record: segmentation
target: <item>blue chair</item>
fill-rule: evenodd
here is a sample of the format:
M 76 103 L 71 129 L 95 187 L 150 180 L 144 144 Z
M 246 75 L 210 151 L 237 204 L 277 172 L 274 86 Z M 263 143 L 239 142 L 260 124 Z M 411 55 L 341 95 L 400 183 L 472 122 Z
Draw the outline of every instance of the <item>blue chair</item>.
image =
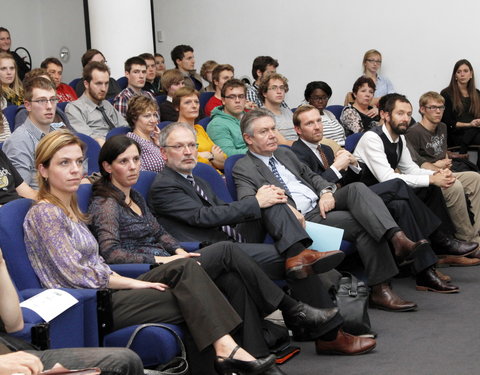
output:
M 11 132 L 13 132 L 15 128 L 15 117 L 18 110 L 18 106 L 14 105 L 9 105 L 3 109 L 3 113 L 9 124 L 9 125 Z
M 139 178 L 137 182 L 132 188 L 139 192 L 147 202 L 148 199 L 148 194 L 150 190 L 150 188 L 154 180 L 157 175 L 157 173 L 150 171 L 141 171 L 140 174 Z
M 62 103 L 58 103 L 57 106 L 60 110 L 61 109 L 64 113 L 65 111 L 66 106 L 70 103 L 68 102 L 60 102 Z
M 246 155 L 242 154 L 237 154 L 229 157 L 225 160 L 224 167 L 224 172 L 226 183 L 226 185 L 231 196 L 234 200 L 238 200 L 237 195 L 236 186 L 232 174 L 233 168 L 236 162 L 240 159 Z
M 120 77 L 118 80 L 117 78 L 117 82 L 121 90 L 125 89 L 128 85 L 128 81 L 127 77 L 123 76 L 125 77 Z
M 158 126 L 161 129 L 165 128 L 165 127 L 171 123 L 173 122 L 171 121 L 163 121 L 159 123 Z
M 358 142 L 363 135 L 365 133 L 355 133 L 346 137 L 345 144 L 345 149 L 351 153 L 353 153 L 355 149 Z
M 75 78 L 77 79 L 73 79 L 69 84 L 69 86 L 70 86 L 75 90 L 78 83 L 82 78 Z
M 335 116 L 338 122 L 341 123 L 340 118 L 341 114 L 343 110 L 344 106 L 340 105 L 329 105 L 331 106 L 327 106 L 326 109 L 332 112 Z
M 88 175 L 89 175 L 95 172 L 99 172 L 98 158 L 100 151 L 100 146 L 96 140 L 92 138 L 87 135 L 80 133 L 75 134 L 85 143 L 87 147 L 86 152 L 87 161 L 88 165 Z
M 206 104 L 214 94 L 214 92 L 201 92 L 200 95 L 199 102 L 200 100 L 200 108 L 203 112 L 206 105 Z
M 204 163 L 199 162 L 196 166 L 192 171 L 193 175 L 200 177 L 207 181 L 216 195 L 225 202 L 229 203 L 233 201 L 233 200 L 227 188 L 223 179 L 216 169 L 209 165 Z
M 107 139 L 117 135 L 125 135 L 132 130 L 130 127 L 123 126 L 125 127 L 118 127 L 114 128 L 107 133 L 106 138 Z
M 199 123 L 206 131 L 209 122 L 211 121 L 211 117 L 207 116 L 208 117 L 205 117 L 198 121 L 198 125 Z
M 167 95 L 158 95 L 157 97 L 156 95 L 156 100 L 158 105 L 159 105 L 165 102 L 167 98 Z

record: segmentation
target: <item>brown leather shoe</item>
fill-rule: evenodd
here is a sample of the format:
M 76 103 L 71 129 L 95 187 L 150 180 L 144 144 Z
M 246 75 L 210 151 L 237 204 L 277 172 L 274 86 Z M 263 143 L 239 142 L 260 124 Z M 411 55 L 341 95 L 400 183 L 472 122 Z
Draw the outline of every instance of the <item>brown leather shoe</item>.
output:
M 340 264 L 346 255 L 341 250 L 322 252 L 306 249 L 296 256 L 286 259 L 285 265 L 287 277 L 293 279 L 303 279 L 313 274 L 324 273 L 334 268 Z
M 415 242 L 411 241 L 405 234 L 403 231 L 399 231 L 394 234 L 390 240 L 393 247 L 396 261 L 399 266 L 403 266 L 411 263 L 414 261 L 414 257 L 416 252 L 422 249 L 430 247 L 430 245 L 427 240 L 422 239 L 422 240 Z
M 316 340 L 315 344 L 316 348 L 316 353 L 320 355 L 323 354 L 352 355 L 364 354 L 369 352 L 375 348 L 376 344 L 376 340 L 371 338 L 365 338 L 352 335 L 344 332 L 343 330 L 339 329 L 335 340 L 331 341 Z
M 417 309 L 417 305 L 413 302 L 403 300 L 401 297 L 394 293 L 390 286 L 386 283 L 382 283 L 373 286 L 371 293 L 369 297 L 369 305 L 370 307 L 384 310 L 398 312 L 413 311 Z
M 416 279 L 416 290 L 421 291 L 430 291 L 440 293 L 455 293 L 459 292 L 459 287 L 454 285 L 448 284 L 440 279 L 437 275 L 433 267 L 431 267 L 417 274 Z
M 461 257 L 455 256 L 443 256 L 445 257 L 440 257 L 437 263 L 440 267 L 443 266 L 461 267 L 476 266 L 480 264 L 480 259 L 478 258 Z

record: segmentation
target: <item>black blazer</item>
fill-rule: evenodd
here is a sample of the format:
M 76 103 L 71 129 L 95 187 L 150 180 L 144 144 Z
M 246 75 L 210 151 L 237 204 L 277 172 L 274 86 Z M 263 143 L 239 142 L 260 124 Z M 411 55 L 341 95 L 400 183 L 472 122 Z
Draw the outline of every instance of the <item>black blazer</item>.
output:
M 339 183 L 344 186 L 352 182 L 358 182 L 360 179 L 360 174 L 356 173 L 349 168 L 345 171 L 339 171 L 343 178 L 339 178 L 335 172 L 330 167 L 326 169 L 314 153 L 304 142 L 299 139 L 292 144 L 291 150 L 296 154 L 298 158 L 312 169 L 316 173 L 320 175 L 329 182 L 335 183 Z M 321 147 L 325 154 L 329 164 L 331 165 L 335 159 L 333 151 L 328 145 L 321 144 Z
M 229 239 L 227 235 L 220 229 L 222 225 L 233 225 L 262 218 L 257 199 L 253 196 L 247 200 L 225 203 L 217 197 L 206 181 L 198 177 L 194 177 L 196 182 L 204 192 L 208 200 L 203 199 L 197 192 L 193 185 L 185 177 L 167 167 L 158 174 L 153 183 L 149 195 L 149 206 L 159 222 L 175 237 L 181 241 L 208 241 L 215 242 Z

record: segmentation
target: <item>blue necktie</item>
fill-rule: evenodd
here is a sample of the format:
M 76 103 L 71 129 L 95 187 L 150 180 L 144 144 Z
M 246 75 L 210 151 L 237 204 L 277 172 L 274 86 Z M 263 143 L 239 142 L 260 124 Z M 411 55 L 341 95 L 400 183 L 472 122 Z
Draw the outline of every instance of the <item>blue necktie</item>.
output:
M 282 186 L 286 193 L 290 195 L 290 192 L 287 186 L 284 181 L 281 177 L 276 167 L 276 162 L 275 158 L 271 157 L 269 160 L 269 164 L 271 168 L 273 173 Z
M 228 225 L 225 225 L 221 227 L 222 231 L 224 232 L 231 238 L 236 242 L 244 242 L 243 238 L 240 233 L 239 233 L 232 227 Z M 188 174 L 187 179 L 193 186 L 196 190 L 196 191 L 202 198 L 208 202 L 209 200 L 202 188 L 197 184 L 196 183 L 193 177 L 194 176 L 189 175 Z

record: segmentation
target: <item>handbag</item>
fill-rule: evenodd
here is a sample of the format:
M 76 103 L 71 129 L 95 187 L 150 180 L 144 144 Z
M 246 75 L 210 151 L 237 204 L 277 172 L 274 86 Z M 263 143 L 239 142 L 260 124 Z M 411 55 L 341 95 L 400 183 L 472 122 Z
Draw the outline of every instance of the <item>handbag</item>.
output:
M 142 329 L 149 327 L 158 327 L 163 328 L 169 331 L 176 339 L 181 351 L 180 356 L 174 358 L 166 364 L 159 365 L 156 369 L 145 369 L 144 372 L 145 375 L 187 375 L 189 367 L 186 358 L 186 352 L 185 347 L 181 339 L 177 333 L 171 328 L 165 325 L 158 323 L 149 323 L 147 324 L 143 324 L 138 326 L 131 335 L 126 346 L 128 348 L 130 348 L 135 338 Z
M 371 326 L 368 311 L 368 297 L 369 295 L 368 288 L 363 281 L 359 281 L 355 276 L 347 272 L 342 272 L 342 276 L 339 280 L 336 292 L 336 303 L 344 322 L 342 329 L 346 332 L 355 335 L 361 335 L 371 333 Z

